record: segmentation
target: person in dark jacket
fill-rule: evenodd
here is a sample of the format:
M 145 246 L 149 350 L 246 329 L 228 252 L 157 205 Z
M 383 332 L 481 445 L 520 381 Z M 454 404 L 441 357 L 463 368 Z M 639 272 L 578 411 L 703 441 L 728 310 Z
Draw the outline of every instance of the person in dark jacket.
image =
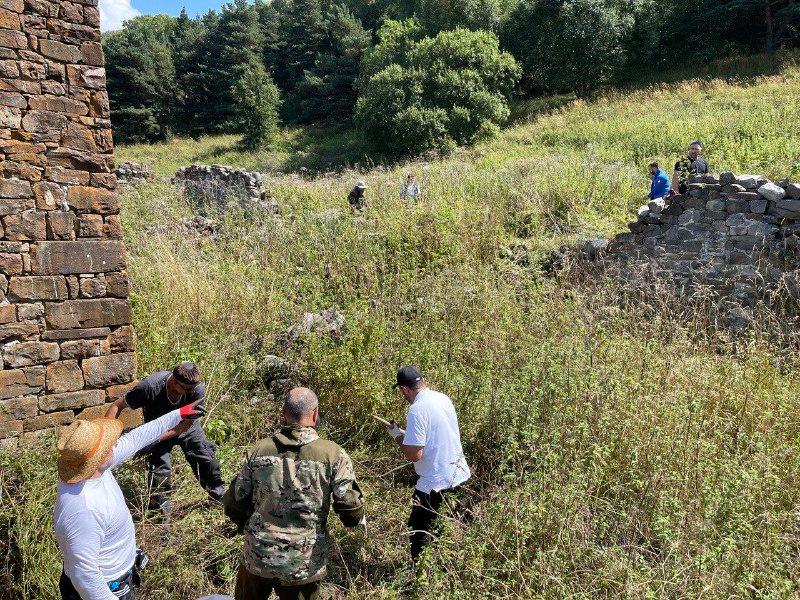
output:
M 171 460 L 171 451 L 176 445 L 180 446 L 196 478 L 212 500 L 221 501 L 226 489 L 221 474 L 220 465 L 215 454 L 215 446 L 207 439 L 199 422 L 195 421 L 182 429 L 162 437 L 158 442 L 142 451 L 141 455 L 146 456 L 148 467 L 148 484 L 151 492 L 149 510 L 160 511 L 162 517 L 168 518 L 171 512 L 170 498 L 172 465 Z M 141 381 L 110 407 L 106 416 L 114 419 L 127 406 L 133 409 L 142 408 L 144 421 L 149 422 L 177 408 L 204 399 L 205 387 L 201 380 L 200 371 L 194 363 L 185 362 L 178 365 L 171 371 L 163 371 L 152 374 Z
M 658 162 L 653 162 L 648 165 L 648 170 L 652 178 L 650 192 L 647 197 L 651 200 L 655 200 L 669 195 L 670 189 L 670 179 L 667 173 L 662 169 L 660 167 Z
M 685 194 L 688 190 L 688 183 L 691 177 L 698 175 L 704 175 L 709 173 L 709 164 L 702 156 L 703 149 L 700 141 L 695 140 L 691 143 L 687 150 L 687 156 L 676 162 L 672 178 L 672 189 L 681 194 Z

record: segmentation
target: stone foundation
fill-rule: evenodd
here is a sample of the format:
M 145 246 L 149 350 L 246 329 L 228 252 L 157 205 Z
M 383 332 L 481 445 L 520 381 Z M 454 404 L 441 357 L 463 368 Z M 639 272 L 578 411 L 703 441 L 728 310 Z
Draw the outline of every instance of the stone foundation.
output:
M 0 0 L 0 349 L 0 442 L 6 447 L 69 423 L 77 418 L 102 414 L 106 404 L 115 400 L 131 386 L 136 370 L 129 290 L 113 163 L 113 144 L 99 27 L 98 1 Z
M 629 265 L 647 263 L 655 274 L 667 278 L 687 292 L 695 285 L 709 286 L 721 297 L 749 305 L 777 290 L 788 291 L 797 297 L 797 253 L 800 243 L 800 186 L 786 181 L 775 183 L 756 175 L 738 175 L 728 172 L 719 176 L 707 175 L 694 178 L 689 185 L 687 194 L 649 202 L 638 209 L 636 220 L 629 224 L 630 233 L 619 234 L 603 249 L 602 262 L 620 262 Z

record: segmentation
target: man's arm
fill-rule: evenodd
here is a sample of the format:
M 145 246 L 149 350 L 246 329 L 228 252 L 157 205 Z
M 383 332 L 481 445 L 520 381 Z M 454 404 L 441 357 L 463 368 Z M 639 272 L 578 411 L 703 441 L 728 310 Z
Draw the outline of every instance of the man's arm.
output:
M 117 399 L 108 409 L 106 414 L 106 418 L 116 419 L 118 416 L 127 405 L 124 395 L 123 397 Z
M 360 523 L 365 516 L 363 495 L 357 482 L 351 459 L 344 450 L 340 449 L 337 459 L 333 466 L 332 496 L 334 512 L 338 515 L 344 526 L 349 527 L 354 527 Z
M 99 552 L 103 539 L 102 529 L 91 512 L 82 512 L 72 516 L 56 533 L 59 548 L 64 558 L 64 569 L 66 574 L 70 579 L 75 589 L 83 600 L 117 600 L 116 596 L 111 592 L 99 567 L 100 561 Z
M 113 450 L 113 461 L 111 467 L 112 469 L 131 457 L 144 448 L 157 441 L 169 430 L 173 429 L 181 423 L 182 419 L 181 412 L 186 409 L 178 409 L 170 412 L 133 430 L 119 439 Z
M 404 440 L 405 436 L 399 436 L 395 439 L 400 449 L 402 456 L 411 462 L 418 462 L 424 456 L 424 446 L 412 445 L 408 445 L 404 444 Z
M 252 499 L 253 488 L 252 480 L 251 456 L 249 452 L 240 470 L 228 488 L 223 499 L 224 511 L 225 515 L 233 522 L 237 525 L 239 532 L 243 532 L 245 524 L 252 514 L 253 510 Z

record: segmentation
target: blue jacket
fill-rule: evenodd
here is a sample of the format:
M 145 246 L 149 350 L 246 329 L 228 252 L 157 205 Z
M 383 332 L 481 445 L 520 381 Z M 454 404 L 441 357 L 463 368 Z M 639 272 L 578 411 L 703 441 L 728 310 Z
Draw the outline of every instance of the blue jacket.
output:
M 669 192 L 671 187 L 671 183 L 668 175 L 664 170 L 659 168 L 652 178 L 651 189 L 649 196 L 650 200 L 666 196 Z

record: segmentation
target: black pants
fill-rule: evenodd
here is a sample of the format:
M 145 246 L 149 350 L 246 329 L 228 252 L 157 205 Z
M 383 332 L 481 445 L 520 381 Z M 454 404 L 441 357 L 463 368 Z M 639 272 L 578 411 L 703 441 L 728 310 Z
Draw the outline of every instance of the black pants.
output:
M 446 509 L 451 511 L 455 509 L 456 499 L 454 494 L 459 488 L 452 488 L 439 491 L 433 491 L 425 493 L 415 489 L 412 498 L 413 505 L 408 523 L 411 533 L 411 560 L 415 563 L 423 550 L 430 542 L 437 529 L 437 519 L 441 510 Z
M 219 500 L 224 496 L 225 490 L 219 463 L 215 455 L 215 446 L 208 440 L 199 424 L 195 423 L 185 432 L 174 438 L 155 444 L 146 450 L 148 469 L 148 486 L 151 492 L 149 507 L 152 510 L 158 510 L 167 515 L 171 508 L 170 500 L 172 464 L 171 451 L 176 445 L 180 446 L 195 476 L 212 499 Z
M 120 580 L 121 585 L 118 592 L 112 592 L 121 600 L 135 600 L 134 588 L 140 586 L 140 579 L 135 567 L 130 574 Z M 62 600 L 82 600 L 80 595 L 74 587 L 69 577 L 62 571 L 59 582 L 59 589 Z M 116 595 L 121 593 L 123 595 Z

